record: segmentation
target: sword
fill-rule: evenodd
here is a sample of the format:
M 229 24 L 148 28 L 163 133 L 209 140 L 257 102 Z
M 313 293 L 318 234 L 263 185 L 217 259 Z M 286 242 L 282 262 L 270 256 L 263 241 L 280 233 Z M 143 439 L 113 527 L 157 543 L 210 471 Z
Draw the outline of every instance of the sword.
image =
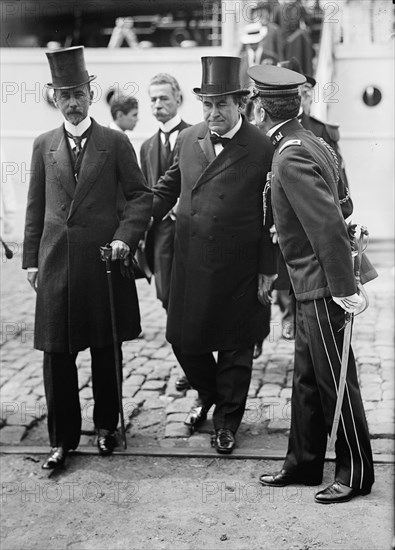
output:
M 8 246 L 2 238 L 0 236 L 1 242 L 2 244 L 4 249 L 5 255 L 7 259 L 12 259 L 13 257 L 13 252 Z
M 110 306 L 112 330 L 114 349 L 115 364 L 117 387 L 118 403 L 121 425 L 121 431 L 124 449 L 128 448 L 127 447 L 125 427 L 122 398 L 122 367 L 119 350 L 119 346 L 116 323 L 115 305 L 112 280 L 111 263 L 112 248 L 108 243 L 105 247 L 100 247 L 101 260 L 105 262 L 106 266 L 107 279 L 109 292 Z
M 328 451 L 333 451 L 335 447 L 335 443 L 342 409 L 347 373 L 349 355 L 351 342 L 352 328 L 354 317 L 354 313 L 350 313 L 346 312 L 345 317 L 344 333 L 340 373 L 334 417 L 332 425 L 331 433 L 328 445 Z M 364 308 L 358 314 L 366 310 L 369 304 L 367 295 L 360 281 L 360 268 L 362 253 L 366 247 L 368 232 L 365 226 L 358 226 L 359 234 L 358 238 L 356 235 L 356 226 L 349 226 L 349 233 L 352 240 L 352 254 L 354 258 L 354 272 L 357 284 L 358 290 L 363 296 L 365 300 Z

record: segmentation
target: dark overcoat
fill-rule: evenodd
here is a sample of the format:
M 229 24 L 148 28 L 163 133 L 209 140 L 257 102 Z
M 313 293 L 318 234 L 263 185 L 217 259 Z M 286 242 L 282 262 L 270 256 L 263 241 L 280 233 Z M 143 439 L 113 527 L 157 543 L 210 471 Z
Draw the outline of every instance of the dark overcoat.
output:
M 100 126 L 92 119 L 92 130 L 86 146 L 77 182 L 73 172 L 73 166 L 63 125 L 59 128 L 41 135 L 34 141 L 31 174 L 27 206 L 23 258 L 23 268 L 38 267 L 38 282 L 35 323 L 35 348 L 49 352 L 75 352 L 90 347 L 111 346 L 112 338 L 108 288 L 104 263 L 100 260 L 99 247 L 117 238 L 128 244 L 133 254 L 150 218 L 152 211 L 152 195 L 138 166 L 132 145 L 125 134 Z M 135 338 L 140 332 L 140 316 L 134 280 L 120 276 L 119 260 L 112 265 L 119 342 Z M 124 195 L 123 213 L 119 213 L 119 197 Z
M 184 130 L 178 138 L 176 161 L 154 189 L 154 216 L 160 218 L 174 205 L 178 197 L 175 244 L 167 328 L 167 339 L 174 345 L 189 353 L 203 353 L 215 350 L 240 349 L 253 345 L 261 332 L 263 308 L 257 299 L 258 273 L 275 274 L 274 251 L 267 228 L 263 223 L 263 192 L 271 162 L 273 149 L 268 139 L 254 126 L 243 119 L 242 127 L 216 158 L 206 123 L 201 123 Z

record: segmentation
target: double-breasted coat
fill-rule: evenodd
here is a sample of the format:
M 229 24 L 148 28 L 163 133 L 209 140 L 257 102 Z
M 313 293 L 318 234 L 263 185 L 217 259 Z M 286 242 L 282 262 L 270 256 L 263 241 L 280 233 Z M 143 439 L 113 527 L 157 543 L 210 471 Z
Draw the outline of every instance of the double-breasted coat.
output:
M 255 344 L 261 330 L 263 308 L 257 299 L 258 273 L 275 274 L 275 256 L 268 229 L 263 222 L 263 192 L 271 162 L 273 149 L 269 141 L 259 130 L 244 119 L 241 128 L 216 158 L 206 123 L 197 124 L 183 131 L 178 138 L 176 161 L 154 189 L 154 216 L 160 218 L 174 205 L 178 197 L 175 243 L 167 327 L 167 339 L 175 346 L 189 353 L 204 353 L 216 350 L 242 349 Z
M 86 145 L 77 183 L 63 125 L 59 128 L 40 135 L 34 142 L 26 218 L 23 258 L 23 268 L 38 267 L 38 281 L 35 322 L 35 348 L 48 352 L 73 353 L 88 347 L 104 347 L 112 344 L 111 320 L 105 265 L 100 259 L 99 247 L 118 239 L 128 244 L 133 254 L 150 218 L 152 211 L 152 195 L 138 166 L 132 145 L 124 134 L 104 127 L 92 120 L 92 130 Z M 135 338 L 140 332 L 140 316 L 134 280 L 121 276 L 119 265 L 117 260 L 112 268 L 119 342 Z M 124 195 L 123 212 L 119 213 L 119 198 Z

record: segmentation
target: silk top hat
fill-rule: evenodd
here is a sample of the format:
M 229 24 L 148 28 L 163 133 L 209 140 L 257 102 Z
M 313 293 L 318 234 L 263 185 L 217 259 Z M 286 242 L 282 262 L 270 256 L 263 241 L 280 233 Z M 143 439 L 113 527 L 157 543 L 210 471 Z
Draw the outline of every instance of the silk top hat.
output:
M 197 95 L 216 96 L 232 94 L 237 94 L 246 95 L 250 93 L 250 90 L 241 88 L 239 76 L 240 62 L 240 57 L 233 57 L 211 56 L 201 58 L 202 66 L 202 79 L 201 88 L 193 88 L 193 92 Z
M 258 95 L 264 97 L 290 97 L 298 94 L 298 87 L 307 81 L 304 75 L 288 69 L 271 65 L 256 65 L 248 69 L 247 73 L 254 82 L 256 89 L 255 97 Z
M 53 82 L 47 84 L 48 87 L 56 89 L 71 89 L 88 83 L 95 79 L 96 75 L 89 75 L 85 63 L 83 45 L 73 47 L 46 52 L 51 72 Z
M 292 70 L 301 74 L 305 76 L 306 78 L 307 83 L 311 85 L 313 88 L 316 84 L 316 80 L 313 77 L 303 73 L 299 62 L 297 58 L 292 56 L 289 60 L 283 61 L 279 63 L 279 66 Z

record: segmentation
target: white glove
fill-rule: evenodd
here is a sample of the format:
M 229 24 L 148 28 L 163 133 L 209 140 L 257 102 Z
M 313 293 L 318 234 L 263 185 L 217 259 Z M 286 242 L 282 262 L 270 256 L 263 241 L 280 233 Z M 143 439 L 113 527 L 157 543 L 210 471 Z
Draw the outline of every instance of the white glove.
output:
M 359 295 L 355 293 L 353 295 L 345 297 L 333 297 L 334 302 L 344 309 L 347 313 L 356 313 L 364 306 L 364 302 L 363 298 Z

